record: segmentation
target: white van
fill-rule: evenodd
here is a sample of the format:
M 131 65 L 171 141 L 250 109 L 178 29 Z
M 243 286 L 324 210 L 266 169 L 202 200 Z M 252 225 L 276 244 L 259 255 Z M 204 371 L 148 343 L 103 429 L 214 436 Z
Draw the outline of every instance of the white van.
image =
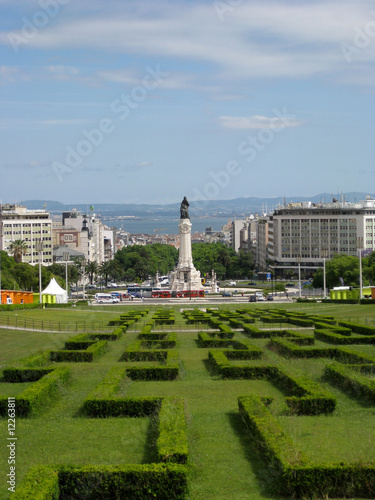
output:
M 119 302 L 119 298 L 116 297 L 106 293 L 98 293 L 96 294 L 95 295 L 95 299 L 98 303 L 102 304 L 103 303 L 117 303 Z

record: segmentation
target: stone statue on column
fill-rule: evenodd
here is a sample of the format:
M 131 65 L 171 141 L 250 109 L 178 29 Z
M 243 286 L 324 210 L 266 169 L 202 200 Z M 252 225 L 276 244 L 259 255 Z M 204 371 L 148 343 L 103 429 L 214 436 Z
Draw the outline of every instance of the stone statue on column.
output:
M 182 201 L 180 208 L 180 219 L 188 219 L 190 220 L 188 209 L 189 205 L 189 203 L 186 197 L 186 195 Z
M 171 278 L 170 287 L 172 291 L 198 291 L 202 289 L 200 272 L 195 269 L 193 262 L 192 255 L 191 232 L 192 224 L 190 220 L 188 209 L 189 203 L 186 197 L 183 198 L 180 209 L 179 236 L 179 259 L 174 271 L 171 274 Z

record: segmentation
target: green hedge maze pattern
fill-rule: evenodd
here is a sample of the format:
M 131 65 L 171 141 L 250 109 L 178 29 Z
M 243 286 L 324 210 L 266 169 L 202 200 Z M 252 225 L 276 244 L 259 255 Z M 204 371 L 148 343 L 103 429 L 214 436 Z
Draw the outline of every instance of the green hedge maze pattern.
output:
M 205 452 L 205 444 L 232 425 L 237 428 L 232 438 L 242 440 L 237 452 L 243 454 L 243 445 L 251 459 L 244 458 L 247 472 L 239 480 L 250 487 L 240 498 L 257 498 L 253 491 L 261 492 L 259 498 L 375 498 L 375 465 L 374 461 L 344 459 L 332 460 L 311 456 L 303 443 L 290 434 L 292 427 L 309 420 L 316 426 L 336 421 L 345 397 L 364 408 L 374 409 L 375 401 L 375 358 L 374 353 L 375 329 L 368 326 L 336 321 L 334 317 L 293 312 L 281 309 L 249 306 L 235 310 L 191 309 L 177 313 L 168 309 L 160 309 L 153 313 L 146 309 L 130 311 L 111 319 L 109 323 L 115 330 L 109 334 L 83 334 L 67 339 L 61 349 L 43 352 L 22 360 L 3 371 L 3 382 L 16 387 L 16 415 L 35 427 L 42 423 L 40 412 L 66 404 L 66 409 L 79 378 L 92 369 L 97 371 L 95 382 L 82 396 L 79 406 L 66 417 L 71 422 L 83 421 L 100 432 L 119 421 L 125 435 L 132 422 L 147 422 L 146 446 L 152 451 L 139 463 L 128 463 L 119 457 L 118 463 L 78 463 L 62 462 L 32 464 L 11 499 L 76 499 L 153 498 L 160 499 L 199 498 L 199 477 L 215 473 L 215 460 L 221 473 L 231 475 L 230 455 L 219 447 L 213 452 Z M 0 397 L 1 416 L 7 417 L 7 396 Z M 224 498 L 231 494 L 214 490 L 213 484 L 210 498 Z M 203 409 L 207 412 L 209 424 L 201 424 Z M 176 332 L 176 322 L 185 326 Z M 231 498 L 238 498 L 233 490 Z

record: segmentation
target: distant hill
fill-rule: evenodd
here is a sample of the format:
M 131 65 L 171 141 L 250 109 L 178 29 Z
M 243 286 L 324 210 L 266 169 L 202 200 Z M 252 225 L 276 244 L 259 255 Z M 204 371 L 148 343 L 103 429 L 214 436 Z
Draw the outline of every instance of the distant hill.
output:
M 190 215 L 194 217 L 211 216 L 220 216 L 231 217 L 246 216 L 252 213 L 259 213 L 276 209 L 280 204 L 294 202 L 310 201 L 314 203 L 325 202 L 331 202 L 333 197 L 341 199 L 341 195 L 334 195 L 327 193 L 323 193 L 311 197 L 301 196 L 268 198 L 248 197 L 244 197 L 227 200 L 190 201 Z M 94 203 L 94 212 L 107 217 L 124 215 L 143 218 L 168 217 L 179 217 L 179 212 L 180 202 L 166 205 L 146 204 L 112 204 Z M 64 211 L 69 211 L 75 208 L 82 213 L 86 213 L 90 211 L 90 205 L 81 203 L 73 204 L 64 204 L 60 202 L 51 200 L 26 200 L 19 203 L 30 209 L 42 209 L 45 205 L 46 210 L 53 214 L 60 214 Z M 360 192 L 351 192 L 343 195 L 343 200 L 351 202 L 357 202 L 365 199 L 368 195 L 375 198 L 375 194 Z

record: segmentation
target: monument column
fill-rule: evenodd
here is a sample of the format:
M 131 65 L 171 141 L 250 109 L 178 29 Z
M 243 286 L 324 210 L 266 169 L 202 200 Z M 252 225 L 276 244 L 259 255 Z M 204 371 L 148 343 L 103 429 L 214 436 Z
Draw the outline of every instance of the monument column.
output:
M 203 288 L 201 282 L 200 272 L 195 269 L 192 258 L 191 235 L 191 230 L 192 226 L 188 211 L 189 204 L 185 196 L 181 204 L 180 212 L 179 235 L 179 257 L 177 265 L 171 276 L 171 282 L 170 286 L 172 291 L 183 291 L 200 290 Z
M 192 225 L 189 219 L 181 219 L 179 226 L 179 259 L 178 263 L 179 267 L 191 267 L 193 264 L 192 260 L 191 239 L 191 229 Z

